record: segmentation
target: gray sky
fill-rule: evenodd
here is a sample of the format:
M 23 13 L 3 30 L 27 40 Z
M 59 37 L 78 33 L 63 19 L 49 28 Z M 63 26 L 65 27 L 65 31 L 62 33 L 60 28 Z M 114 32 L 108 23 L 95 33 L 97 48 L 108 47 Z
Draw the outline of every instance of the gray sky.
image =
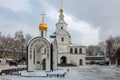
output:
M 64 14 L 66 23 L 68 23 L 68 31 L 70 32 L 72 39 L 73 44 L 88 45 L 92 44 L 94 45 L 101 41 L 105 40 L 110 36 L 120 36 L 120 0 L 63 0 L 63 2 Z M 43 10 L 47 14 L 45 18 L 45 20 L 48 25 L 48 36 L 54 32 L 55 32 L 56 28 L 55 24 L 57 23 L 59 16 L 60 0 L 0 0 L 0 31 L 5 34 L 9 34 L 13 35 L 15 32 L 16 31 L 21 30 L 26 34 L 30 34 L 34 36 L 34 37 L 39 36 L 39 31 L 38 27 L 41 21 L 41 14 Z

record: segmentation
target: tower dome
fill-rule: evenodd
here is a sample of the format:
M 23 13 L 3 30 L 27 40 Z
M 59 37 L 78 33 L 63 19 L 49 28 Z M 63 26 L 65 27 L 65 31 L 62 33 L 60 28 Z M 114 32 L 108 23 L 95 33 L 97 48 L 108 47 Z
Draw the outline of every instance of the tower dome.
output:
M 63 13 L 64 9 L 61 7 L 59 11 L 61 12 L 59 13 Z
M 47 24 L 46 23 L 43 23 L 39 24 L 39 30 L 47 30 Z
M 60 13 L 63 13 L 64 9 L 62 7 L 62 0 L 61 0 L 60 9 L 59 8 Z

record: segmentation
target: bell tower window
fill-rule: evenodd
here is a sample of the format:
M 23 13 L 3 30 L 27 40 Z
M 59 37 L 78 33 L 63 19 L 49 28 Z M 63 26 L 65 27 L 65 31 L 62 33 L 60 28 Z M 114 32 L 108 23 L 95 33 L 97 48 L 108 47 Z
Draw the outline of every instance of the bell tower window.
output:
M 64 38 L 62 36 L 61 41 L 64 42 Z
M 61 31 L 63 28 L 64 27 L 61 27 Z

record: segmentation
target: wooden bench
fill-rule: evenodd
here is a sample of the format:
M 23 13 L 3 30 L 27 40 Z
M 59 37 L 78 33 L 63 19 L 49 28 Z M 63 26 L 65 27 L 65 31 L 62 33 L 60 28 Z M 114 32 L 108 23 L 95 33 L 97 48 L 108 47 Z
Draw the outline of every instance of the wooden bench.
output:
M 3 73 L 7 74 L 11 72 L 7 69 L 6 70 L 2 70 L 1 72 L 1 76 Z
M 25 67 L 21 68 L 17 68 L 19 69 L 19 71 L 27 70 L 27 68 Z
M 1 76 L 3 73 L 7 75 L 7 74 L 11 74 L 12 76 L 12 72 L 17 72 L 19 71 L 15 68 L 13 69 L 5 69 L 1 71 Z
M 2 76 L 3 73 L 7 75 L 7 74 L 11 74 L 11 76 L 13 72 L 18 72 L 19 76 L 20 75 L 19 71 L 22 71 L 28 69 L 25 67 L 21 68 L 18 68 L 6 69 L 1 70 L 0 75 Z

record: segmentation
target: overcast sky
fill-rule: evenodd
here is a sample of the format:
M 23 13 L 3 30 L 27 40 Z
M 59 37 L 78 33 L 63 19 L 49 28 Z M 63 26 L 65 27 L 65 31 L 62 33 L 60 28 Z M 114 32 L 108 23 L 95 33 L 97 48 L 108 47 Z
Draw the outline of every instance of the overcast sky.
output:
M 91 45 L 91 44 L 95 45 L 102 41 L 106 40 L 110 36 L 120 36 L 120 0 L 63 0 L 63 4 L 65 20 L 68 25 L 68 30 L 71 35 L 72 39 L 72 43 L 74 44 L 87 45 Z M 60 1 L 61 0 L 0 0 L 0 31 L 4 34 L 9 34 L 13 35 L 15 32 L 16 31 L 22 30 L 25 34 L 30 34 L 34 36 L 34 37 L 39 36 L 39 31 L 38 27 L 41 21 L 41 15 L 40 15 L 43 11 L 47 14 L 45 18 L 45 21 L 48 25 L 48 36 L 54 32 L 55 32 L 56 28 L 55 24 L 58 22 L 59 15 Z

